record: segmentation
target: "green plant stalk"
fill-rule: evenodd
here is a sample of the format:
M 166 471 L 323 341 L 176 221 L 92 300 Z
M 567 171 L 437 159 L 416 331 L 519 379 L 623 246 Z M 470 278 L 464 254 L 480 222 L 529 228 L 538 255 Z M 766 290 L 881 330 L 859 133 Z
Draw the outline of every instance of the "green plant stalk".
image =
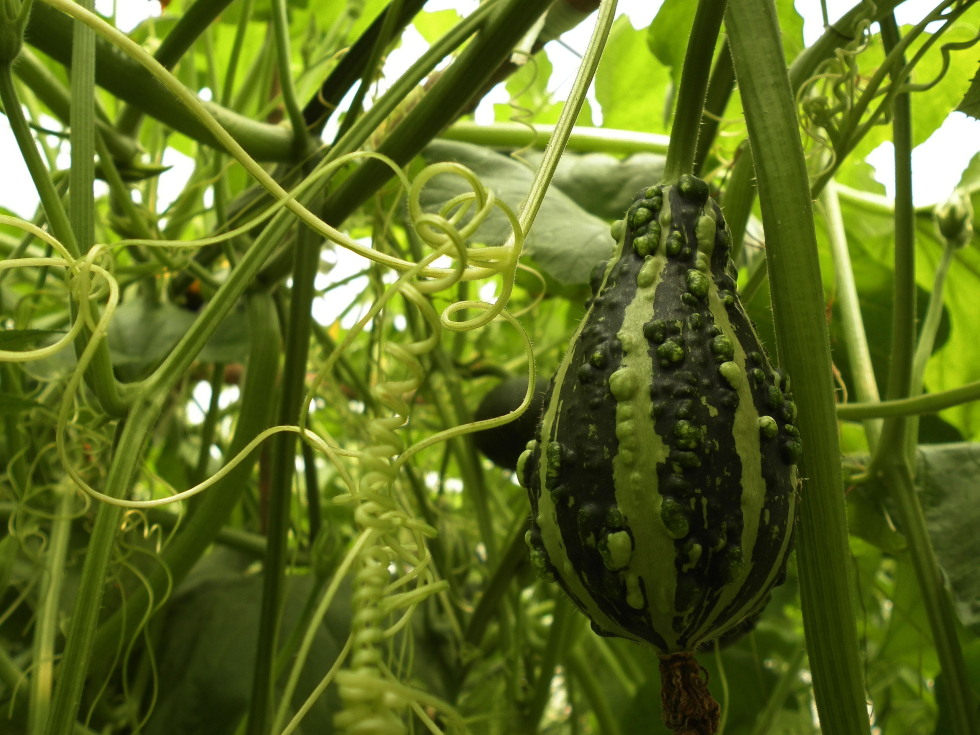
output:
M 276 650 L 285 586 L 285 570 L 296 451 L 296 434 L 284 433 L 272 438 L 270 458 L 272 472 L 269 490 L 269 506 L 267 551 L 263 569 L 263 588 L 253 683 L 246 732 L 252 735 L 266 735 L 275 713 L 274 696 Z M 281 425 L 298 425 L 301 411 L 307 410 L 302 404 L 306 392 L 306 378 L 312 323 L 312 304 L 315 294 L 314 281 L 318 271 L 322 238 L 308 228 L 302 227 L 298 230 L 294 256 L 293 282 L 290 297 L 285 339 L 285 359 L 277 421 Z
M 302 111 L 297 96 L 294 82 L 291 71 L 291 58 L 289 28 L 286 0 L 271 0 L 272 10 L 272 30 L 275 44 L 279 85 L 286 114 L 292 129 L 294 157 L 298 160 L 307 154 L 312 146 L 312 140 L 308 134 Z
M 53 234 L 61 242 L 72 257 L 80 257 L 79 248 L 67 213 L 47 169 L 38 152 L 17 96 L 9 63 L 0 65 L 0 98 L 19 149 L 36 187 Z M 113 374 L 107 344 L 102 341 L 86 374 L 87 382 L 98 397 L 101 408 L 108 414 L 115 417 L 124 415 L 127 405 L 127 399 L 120 391 Z M 88 341 L 83 339 L 75 342 L 76 355 L 80 355 Z M 92 305 L 90 311 L 93 322 L 98 320 Z
M 745 0 L 728 5 L 726 24 L 751 142 L 767 243 L 767 257 L 780 363 L 792 377 L 804 450 L 800 476 L 806 477 L 798 533 L 798 558 L 803 618 L 816 702 L 824 731 L 838 735 L 868 734 L 869 725 L 853 608 L 850 597 L 852 570 L 850 563 L 827 326 L 808 181 L 792 89 L 785 70 L 776 12 L 771 0 Z
M 153 55 L 166 69 L 172 69 L 194 43 L 211 25 L 233 0 L 194 0 L 182 13 L 175 24 L 160 43 Z M 122 110 L 117 118 L 116 129 L 125 136 L 132 138 L 137 136 L 143 113 L 140 107 L 129 102 Z M 218 88 L 213 88 L 216 93 Z
M 693 173 L 698 137 L 711 70 L 712 56 L 725 12 L 726 0 L 699 0 L 698 5 L 685 55 L 683 70 L 678 91 L 676 107 L 670 135 L 671 140 L 662 178 L 663 184 L 675 184 L 681 175 Z
M 198 484 L 205 478 L 211 457 L 211 450 L 221 409 L 220 404 L 220 399 L 224 381 L 224 365 L 216 362 L 212 367 L 209 385 L 211 398 L 200 429 L 200 444 L 197 461 L 189 482 L 193 485 Z
M 908 420 L 904 415 L 885 420 L 879 447 L 872 459 L 869 473 L 882 479 L 885 487 L 890 489 L 907 542 L 910 559 L 915 570 L 921 598 L 926 610 L 943 677 L 950 725 L 956 735 L 980 732 L 980 711 L 971 689 L 961 647 L 957 636 L 955 612 L 925 524 L 925 520 L 914 486 L 912 459 L 906 451 Z M 886 396 L 890 398 L 907 397 L 912 394 L 913 363 L 915 348 L 915 214 L 912 202 L 912 179 L 911 162 L 912 140 L 910 94 L 904 91 L 894 99 L 893 138 L 895 149 L 895 296 L 892 319 L 892 354 Z M 888 53 L 900 47 L 899 30 L 893 15 L 881 21 L 882 38 Z M 892 85 L 904 84 L 904 79 L 893 77 Z
M 537 677 L 531 685 L 531 696 L 525 708 L 523 722 L 528 733 L 538 733 L 542 715 L 551 695 L 551 683 L 554 676 L 555 669 L 561 658 L 561 652 L 568 650 L 573 644 L 573 628 L 580 619 L 568 600 L 561 594 L 554 599 L 553 617 L 544 649 L 541 653 Z
M 28 707 L 28 735 L 41 735 L 50 709 L 55 655 L 55 643 L 59 633 L 59 621 L 61 597 L 64 581 L 67 551 L 71 533 L 72 519 L 73 487 L 57 486 L 58 499 L 57 508 L 51 524 L 44 560 L 44 579 L 41 585 L 39 610 L 35 622 L 32 660 L 34 664 L 30 682 L 30 697 Z
M 762 711 L 758 714 L 752 730 L 752 735 L 768 735 L 773 732 L 777 716 L 784 708 L 786 699 L 799 679 L 800 669 L 803 664 L 806 652 L 800 648 L 794 655 L 787 664 L 787 668 L 781 675 L 776 685 L 771 692 Z
M 944 409 L 980 400 L 980 381 L 975 381 L 946 391 L 922 395 L 915 398 L 888 400 L 878 403 L 851 403 L 837 406 L 837 417 L 844 420 L 864 420 L 870 418 L 881 418 L 935 413 Z
M 926 314 L 920 329 L 912 364 L 912 368 L 909 397 L 913 398 L 922 394 L 924 390 L 924 379 L 926 367 L 933 350 L 943 311 L 943 297 L 946 281 L 957 247 L 955 242 L 947 240 L 934 277 L 934 284 L 929 296 Z M 913 462 L 917 443 L 919 421 L 917 416 L 912 416 L 907 419 L 906 438 L 906 454 Z
M 228 62 L 220 94 L 220 102 L 223 106 L 233 109 L 235 82 L 247 32 L 249 20 L 251 16 L 254 3 L 254 0 L 242 0 L 239 9 L 240 14 L 235 36 Z
M 89 27 L 76 23 L 73 29 L 72 62 L 70 78 L 70 156 L 68 217 L 78 254 L 88 253 L 95 243 L 95 201 L 93 188 L 95 173 L 95 116 L 94 67 L 95 35 Z M 94 7 L 94 0 L 77 0 L 80 6 L 91 11 Z
M 835 270 L 839 311 L 844 329 L 844 336 L 851 369 L 854 376 L 854 392 L 860 402 L 876 402 L 880 399 L 861 313 L 859 299 L 847 242 L 846 234 L 835 182 L 830 178 L 820 197 L 820 205 L 826 221 Z M 872 452 L 877 447 L 881 432 L 881 420 L 869 419 L 864 422 L 865 433 Z
M 364 101 L 374 76 L 383 66 L 385 52 L 392 40 L 397 26 L 403 0 L 391 0 L 390 5 L 382 15 L 382 23 L 369 50 L 364 56 L 364 61 L 359 84 L 340 124 L 335 140 L 340 140 L 363 112 Z
M 794 92 L 799 91 L 802 87 L 817 71 L 818 67 L 833 56 L 836 50 L 854 41 L 862 24 L 867 20 L 876 21 L 884 17 L 905 0 L 879 0 L 873 4 L 859 2 L 836 21 L 826 27 L 825 31 L 816 42 L 804 49 L 793 62 L 789 71 L 790 84 Z
M 556 128 L 552 125 L 536 124 L 531 127 L 522 123 L 500 122 L 487 125 L 464 121 L 454 123 L 439 135 L 441 139 L 458 141 L 499 148 L 522 148 L 527 147 L 544 148 Z M 571 132 L 566 145 L 567 150 L 582 152 L 604 152 L 612 154 L 631 154 L 645 152 L 666 153 L 669 143 L 669 136 L 616 129 L 576 126 Z
M 695 154 L 693 162 L 693 170 L 696 176 L 704 176 L 704 169 L 719 128 L 719 124 L 734 90 L 735 76 L 727 40 L 724 40 L 709 77 L 705 98 L 705 102 L 699 129 Z
M 927 51 L 972 3 L 963 3 L 954 7 L 955 0 L 945 0 L 935 8 L 892 48 L 886 52 L 886 57 L 878 68 L 863 85 L 862 94 L 853 104 L 839 126 L 836 135 L 839 143 L 835 145 L 833 165 L 827 167 L 816 176 L 810 187 L 815 197 L 841 164 L 870 130 L 877 125 L 889 107 L 893 106 L 904 84 L 892 84 L 883 91 L 879 91 L 886 75 L 894 76 L 899 69 L 908 74 Z M 942 29 L 928 35 L 916 51 L 912 62 L 906 65 L 903 55 L 916 39 L 925 32 L 926 28 L 941 19 L 944 24 Z M 869 114 L 867 110 L 875 100 L 879 100 L 877 107 Z M 879 17 L 879 23 L 886 22 L 887 16 Z
M 739 264 L 744 245 L 744 239 L 756 194 L 756 179 L 751 146 L 745 141 L 738 149 L 735 162 L 722 195 L 722 205 L 732 238 L 732 260 Z
M 587 91 L 593 79 L 614 19 L 616 0 L 604 0 L 601 4 L 593 33 L 567 100 L 539 164 L 526 199 L 519 213 L 519 222 L 524 233 L 529 232 L 542 203 L 570 134 L 585 102 Z M 720 13 L 717 20 L 720 27 L 721 19 Z M 706 2 L 717 2 L 717 0 L 706 0 Z M 696 18 L 695 26 L 699 25 Z
M 237 539 L 224 526 L 245 490 L 258 456 L 257 452 L 198 498 L 193 515 L 184 521 L 180 531 L 162 552 L 162 564 L 150 571 L 147 577 L 153 600 L 158 601 L 164 598 L 171 586 L 179 584 L 212 542 L 223 537 L 230 546 Z M 274 403 L 270 398 L 270 387 L 276 385 L 280 359 L 280 329 L 273 299 L 267 293 L 254 293 L 247 300 L 246 305 L 249 339 L 249 352 L 235 433 L 227 453 L 229 457 L 236 455 L 257 435 L 271 425 Z M 131 640 L 152 599 L 146 588 L 140 585 L 128 596 L 124 607 L 115 612 L 98 630 L 91 669 L 102 672 L 110 664 L 117 640 Z M 259 550 L 249 535 L 236 548 L 247 544 L 252 554 Z M 265 543 L 263 539 L 261 554 L 265 552 Z
M 400 0 L 389 2 L 386 8 L 374 19 L 369 27 L 362 33 L 329 74 L 318 91 L 310 100 L 303 111 L 306 124 L 312 134 L 319 136 L 330 117 L 339 107 L 344 97 L 357 82 L 363 80 L 365 70 L 373 66 L 372 60 L 378 39 L 387 33 L 386 28 L 391 28 L 391 37 L 401 33 L 425 4 L 425 0 Z M 331 32 L 332 40 L 336 42 L 339 35 L 337 29 L 342 22 L 339 18 Z M 471 14 L 467 18 L 482 11 L 482 5 Z M 388 25 L 392 15 L 394 26 Z
M 791 64 L 789 70 L 790 85 L 794 94 L 798 93 L 824 62 L 833 57 L 836 50 L 852 42 L 864 21 L 877 19 L 905 0 L 882 0 L 874 4 L 859 2 L 843 16 L 827 28 L 820 38 L 800 54 Z M 727 187 L 723 206 L 733 237 L 733 256 L 738 253 L 756 193 L 754 189 L 755 176 L 752 157 L 746 149 L 736 162 Z M 735 197 L 728 201 L 729 192 L 735 191 Z
M 593 664 L 585 659 L 581 645 L 571 648 L 562 660 L 565 668 L 572 679 L 581 689 L 596 718 L 599 730 L 604 735 L 620 735 L 621 731 L 617 717 L 610 706 L 608 697 L 593 671 Z
M 27 433 L 14 412 L 4 412 L 3 417 L 4 441 L 4 454 L 1 458 L 5 460 L 7 489 L 14 489 L 14 494 L 23 497 L 28 485 L 30 448 Z M 0 390 L 9 396 L 24 398 L 24 374 L 19 366 L 9 363 L 0 364 Z

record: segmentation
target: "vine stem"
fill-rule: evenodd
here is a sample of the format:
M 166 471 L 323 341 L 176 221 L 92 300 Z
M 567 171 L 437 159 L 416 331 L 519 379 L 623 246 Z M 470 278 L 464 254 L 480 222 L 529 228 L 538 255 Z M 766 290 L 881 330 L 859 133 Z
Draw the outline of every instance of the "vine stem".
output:
M 870 731 L 851 595 L 852 566 L 850 562 L 828 334 L 807 170 L 802 148 L 794 98 L 785 66 L 776 11 L 772 0 L 743 0 L 728 5 L 726 25 L 751 143 L 767 245 L 767 258 L 780 363 L 791 374 L 799 412 L 799 427 L 805 448 L 800 470 L 804 478 L 797 545 L 802 609 L 815 699 L 824 731 L 836 735 L 856 735 Z
M 957 634 L 956 618 L 942 572 L 935 555 L 915 489 L 911 457 L 907 451 L 908 419 L 903 415 L 885 420 L 880 444 L 871 462 L 869 474 L 880 477 L 895 502 L 922 600 L 926 610 L 943 677 L 948 715 L 953 733 L 964 735 L 980 732 L 980 711 L 971 690 L 962 651 Z M 915 346 L 915 214 L 912 202 L 912 179 L 911 162 L 912 138 L 910 93 L 903 92 L 896 96 L 894 109 L 895 185 L 895 298 L 893 306 L 892 357 L 886 396 L 891 398 L 912 396 Z M 882 39 L 888 52 L 893 53 L 901 44 L 898 27 L 892 14 L 881 20 Z M 892 85 L 903 85 L 904 78 L 893 77 Z
M 925 317 L 923 320 L 913 359 L 909 397 L 914 399 L 924 391 L 924 377 L 927 363 L 932 353 L 942 316 L 945 284 L 958 244 L 947 239 L 940 261 L 935 272 L 933 288 L 930 293 Z M 910 458 L 914 457 L 918 433 L 918 417 L 909 417 L 906 433 L 906 452 Z
M 539 210 L 565 147 L 585 101 L 588 88 L 595 74 L 613 22 L 617 4 L 616 0 L 602 0 L 595 27 L 570 93 L 550 138 L 529 191 L 526 201 L 518 216 L 522 232 L 527 234 Z
M 825 216 L 834 263 L 838 299 L 848 357 L 854 378 L 855 392 L 859 400 L 865 402 L 878 402 L 879 395 L 862 317 L 857 289 L 847 244 L 846 233 L 835 181 L 830 178 L 820 197 L 820 206 Z M 871 418 L 864 421 L 865 433 L 872 451 L 877 447 L 881 432 L 881 421 Z

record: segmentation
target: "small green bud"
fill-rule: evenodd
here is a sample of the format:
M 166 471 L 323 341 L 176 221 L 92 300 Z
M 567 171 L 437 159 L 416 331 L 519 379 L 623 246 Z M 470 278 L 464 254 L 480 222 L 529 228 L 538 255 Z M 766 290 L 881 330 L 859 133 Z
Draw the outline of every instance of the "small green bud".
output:
M 957 188 L 947 201 L 938 205 L 935 210 L 935 219 L 940 233 L 950 244 L 956 247 L 962 247 L 968 243 L 973 235 L 973 212 L 971 200 L 965 191 Z

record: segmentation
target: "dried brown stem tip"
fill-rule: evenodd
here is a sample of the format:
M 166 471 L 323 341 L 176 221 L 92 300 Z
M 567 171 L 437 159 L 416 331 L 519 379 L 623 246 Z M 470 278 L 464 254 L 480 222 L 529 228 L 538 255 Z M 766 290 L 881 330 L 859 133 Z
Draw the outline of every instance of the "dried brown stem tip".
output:
M 718 730 L 720 715 L 720 707 L 708 691 L 707 684 L 708 674 L 698 663 L 692 653 L 688 651 L 659 656 L 662 685 L 661 692 L 664 724 L 676 735 L 715 735 Z

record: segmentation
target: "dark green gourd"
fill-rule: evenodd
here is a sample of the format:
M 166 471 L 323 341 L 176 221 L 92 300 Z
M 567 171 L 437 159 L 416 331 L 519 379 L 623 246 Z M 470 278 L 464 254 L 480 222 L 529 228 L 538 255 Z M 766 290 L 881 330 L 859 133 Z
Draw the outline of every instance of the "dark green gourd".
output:
M 771 366 L 736 293 L 730 236 L 719 208 L 700 179 L 684 175 L 676 185 L 651 187 L 640 194 L 613 230 L 618 242 L 614 256 L 593 272 L 593 298 L 557 372 L 534 440 L 522 456 L 517 470 L 531 500 L 532 520 L 528 538 L 533 565 L 560 585 L 600 633 L 650 643 L 667 663 L 664 698 L 688 701 L 701 695 L 679 692 L 686 686 L 699 687 L 700 671 L 691 654 L 700 644 L 723 636 L 762 611 L 771 589 L 782 581 L 795 523 L 800 445 L 788 380 Z M 709 733 L 718 707 L 709 697 L 700 706 L 706 724 L 697 725 L 698 712 L 680 712 L 667 724 L 684 732 Z M 668 693 L 668 677 L 698 679 Z

